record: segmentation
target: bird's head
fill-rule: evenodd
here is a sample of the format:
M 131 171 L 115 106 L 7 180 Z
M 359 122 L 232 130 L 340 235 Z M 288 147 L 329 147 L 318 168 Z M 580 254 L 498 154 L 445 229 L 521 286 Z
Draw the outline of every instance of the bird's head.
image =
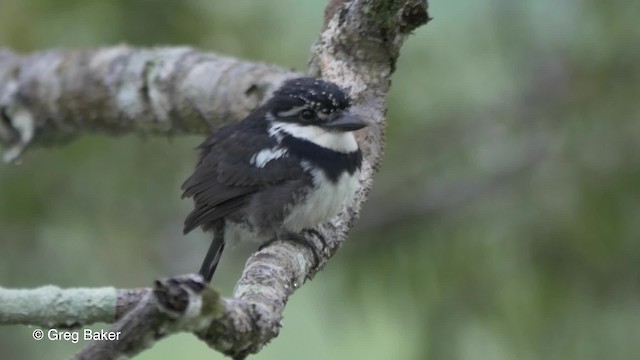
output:
M 267 104 L 270 120 L 276 123 L 289 124 L 289 127 L 314 127 L 321 131 L 336 132 L 350 132 L 363 128 L 368 125 L 359 118 L 355 116 L 348 111 L 351 105 L 351 100 L 344 90 L 334 83 L 312 78 L 297 78 L 286 81 L 273 95 Z

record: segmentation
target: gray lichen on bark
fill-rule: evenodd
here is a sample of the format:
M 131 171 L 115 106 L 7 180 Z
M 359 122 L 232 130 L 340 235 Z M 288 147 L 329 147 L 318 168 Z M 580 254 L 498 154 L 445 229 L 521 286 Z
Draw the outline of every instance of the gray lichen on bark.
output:
M 223 123 L 241 119 L 254 109 L 283 81 L 299 74 L 271 65 L 249 62 L 192 49 L 187 47 L 141 49 L 120 46 L 95 50 L 67 51 L 57 50 L 40 52 L 22 57 L 6 50 L 0 51 L 0 144 L 16 150 L 9 157 L 14 160 L 26 146 L 64 142 L 84 133 L 95 132 L 113 135 L 128 133 L 169 135 L 191 133 L 205 134 Z M 17 115 L 28 113 L 33 122 L 26 127 Z M 30 131 L 34 136 L 26 136 Z
M 51 285 L 32 289 L 10 289 L 0 288 L 0 324 L 25 324 L 51 328 L 58 327 L 71 328 L 86 324 L 97 322 L 112 322 L 116 311 L 117 294 L 115 289 L 111 287 L 86 289 L 81 288 L 64 290 Z

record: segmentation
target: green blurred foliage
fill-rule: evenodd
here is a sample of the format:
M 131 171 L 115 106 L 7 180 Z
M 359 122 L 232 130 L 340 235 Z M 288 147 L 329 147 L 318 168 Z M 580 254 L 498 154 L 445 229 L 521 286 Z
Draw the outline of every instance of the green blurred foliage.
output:
M 411 37 L 402 51 L 389 100 L 388 150 L 373 193 L 351 238 L 327 268 L 290 300 L 281 334 L 256 359 L 634 359 L 640 357 L 640 73 L 640 28 L 635 19 L 640 9 L 638 1 L 532 1 L 481 0 L 477 1 L 431 1 L 432 22 Z M 205 234 L 181 235 L 181 223 L 191 204 L 179 200 L 179 185 L 192 169 L 197 138 L 155 138 L 86 136 L 63 148 L 31 150 L 20 166 L 0 165 L 0 285 L 12 287 L 31 287 L 50 283 L 65 286 L 142 286 L 157 276 L 194 271 L 207 245 Z M 0 0 L 0 46 L 26 52 L 50 48 L 98 47 L 126 43 L 142 46 L 185 45 L 304 70 L 311 46 L 321 27 L 324 2 L 283 1 L 21 0 Z M 84 345 L 31 340 L 31 327 L 0 327 L 0 356 L 15 359 L 64 358 Z M 139 359 L 221 358 L 190 335 L 178 335 L 158 344 Z M 251 248 L 236 248 L 226 253 L 215 283 L 229 294 Z

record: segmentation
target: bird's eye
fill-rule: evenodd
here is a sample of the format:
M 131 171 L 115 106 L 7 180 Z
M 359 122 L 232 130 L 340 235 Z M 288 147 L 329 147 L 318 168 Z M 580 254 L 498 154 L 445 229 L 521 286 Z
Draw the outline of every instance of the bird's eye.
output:
M 305 109 L 300 113 L 300 117 L 305 120 L 311 120 L 316 117 L 314 116 L 316 115 L 314 111 L 313 110 Z

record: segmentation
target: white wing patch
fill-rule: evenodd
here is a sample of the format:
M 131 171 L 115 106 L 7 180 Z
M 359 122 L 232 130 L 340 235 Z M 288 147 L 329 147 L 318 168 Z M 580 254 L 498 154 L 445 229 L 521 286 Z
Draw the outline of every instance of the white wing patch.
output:
M 262 150 L 256 154 L 254 154 L 250 160 L 250 164 L 256 167 L 261 168 L 265 167 L 268 162 L 281 158 L 286 155 L 287 151 L 283 148 L 275 147 L 273 148 L 267 148 Z

